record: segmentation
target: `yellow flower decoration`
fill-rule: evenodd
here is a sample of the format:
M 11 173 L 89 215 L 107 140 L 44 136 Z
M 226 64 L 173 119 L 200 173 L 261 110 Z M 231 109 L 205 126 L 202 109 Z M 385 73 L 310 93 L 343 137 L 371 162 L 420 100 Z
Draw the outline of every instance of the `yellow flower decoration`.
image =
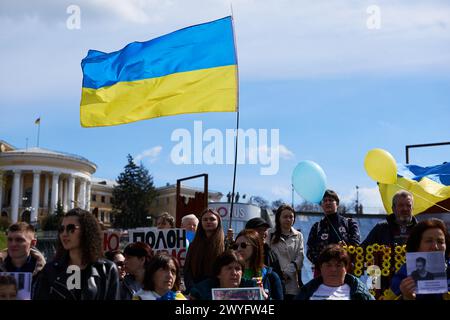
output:
M 364 257 L 361 255 L 356 255 L 355 259 L 356 259 L 357 262 L 363 262 L 364 261 Z
M 390 272 L 388 269 L 382 269 L 382 276 L 389 276 Z
M 373 252 L 373 247 L 374 246 L 370 245 L 366 247 L 366 253 L 368 254 L 372 254 Z
M 404 264 L 399 261 L 398 260 L 395 264 L 395 268 L 397 272 L 401 267 L 401 266 Z
M 384 261 L 382 264 L 383 269 L 389 269 L 391 265 L 389 261 Z
M 362 255 L 363 253 L 363 248 L 361 247 L 357 247 L 355 250 L 355 251 L 358 255 Z
M 374 255 L 369 253 L 367 254 L 366 255 L 366 261 L 373 261 L 374 259 Z
M 380 248 L 379 244 L 375 243 L 373 246 L 373 250 L 376 252 L 377 252 L 381 249 Z
M 391 257 L 390 255 L 385 253 L 383 256 L 383 261 L 388 261 L 392 258 Z
M 361 262 L 356 262 L 355 265 L 355 269 L 362 269 L 363 265 L 363 263 Z
M 362 270 L 360 269 L 358 269 L 354 271 L 354 275 L 357 277 L 360 277 L 362 274 Z
M 396 254 L 400 254 L 404 251 L 403 250 L 401 246 L 396 246 L 395 248 L 395 252 Z
M 353 254 L 355 253 L 355 247 L 353 246 L 349 246 L 348 249 L 348 253 Z

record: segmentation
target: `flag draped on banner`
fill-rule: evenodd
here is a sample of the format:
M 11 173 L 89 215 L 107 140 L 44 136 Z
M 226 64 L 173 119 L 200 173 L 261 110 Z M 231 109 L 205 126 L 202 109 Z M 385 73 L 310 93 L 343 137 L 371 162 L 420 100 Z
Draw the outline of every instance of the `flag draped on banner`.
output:
M 232 20 L 231 16 L 210 22 L 188 27 L 146 42 L 132 42 L 119 51 L 105 53 L 91 49 L 81 63 L 83 74 L 83 84 L 80 108 L 80 119 L 82 127 L 90 127 L 116 125 L 157 117 L 188 113 L 207 112 L 237 112 L 237 93 L 238 89 L 236 56 Z
M 399 190 L 404 189 L 413 193 L 414 199 L 414 214 L 430 212 L 450 212 L 450 163 L 443 163 L 445 164 L 428 167 L 422 167 L 415 165 L 404 165 L 398 164 L 397 172 L 398 176 L 397 185 L 393 184 L 379 184 L 379 188 L 385 209 L 390 213 L 392 212 L 392 196 Z

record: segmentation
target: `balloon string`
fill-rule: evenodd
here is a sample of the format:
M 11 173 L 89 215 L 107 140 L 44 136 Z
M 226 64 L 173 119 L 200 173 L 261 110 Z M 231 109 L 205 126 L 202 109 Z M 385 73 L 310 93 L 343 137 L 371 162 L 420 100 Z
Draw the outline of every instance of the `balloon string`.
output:
M 450 212 L 450 210 L 440 205 L 429 200 L 424 197 L 421 196 L 410 190 L 408 190 L 402 186 L 397 183 L 395 185 L 402 189 L 403 189 L 413 194 L 413 195 L 418 197 L 425 201 L 442 209 L 447 212 Z

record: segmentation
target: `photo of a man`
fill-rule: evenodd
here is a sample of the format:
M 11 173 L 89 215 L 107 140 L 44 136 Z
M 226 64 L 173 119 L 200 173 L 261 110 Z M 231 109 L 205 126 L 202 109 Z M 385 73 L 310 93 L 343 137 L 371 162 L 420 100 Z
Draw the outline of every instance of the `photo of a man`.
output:
M 434 280 L 434 278 L 433 274 L 427 271 L 426 268 L 426 259 L 422 257 L 418 257 L 416 260 L 416 270 L 411 273 L 411 277 L 415 280 L 415 282 L 423 280 Z

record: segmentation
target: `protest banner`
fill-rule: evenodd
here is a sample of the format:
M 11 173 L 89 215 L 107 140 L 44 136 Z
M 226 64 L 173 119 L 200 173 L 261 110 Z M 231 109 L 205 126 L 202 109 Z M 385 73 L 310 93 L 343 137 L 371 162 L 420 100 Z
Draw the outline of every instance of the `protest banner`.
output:
M 186 230 L 179 228 L 168 229 L 146 228 L 139 228 L 137 229 L 132 229 L 128 230 L 129 238 L 129 242 L 144 242 L 150 245 L 155 252 L 155 253 L 162 252 L 166 252 L 179 260 L 181 266 L 184 266 L 188 244 Z
M 110 251 L 119 250 L 121 233 L 116 231 L 104 231 L 103 245 L 103 249 L 106 253 L 106 251 Z

